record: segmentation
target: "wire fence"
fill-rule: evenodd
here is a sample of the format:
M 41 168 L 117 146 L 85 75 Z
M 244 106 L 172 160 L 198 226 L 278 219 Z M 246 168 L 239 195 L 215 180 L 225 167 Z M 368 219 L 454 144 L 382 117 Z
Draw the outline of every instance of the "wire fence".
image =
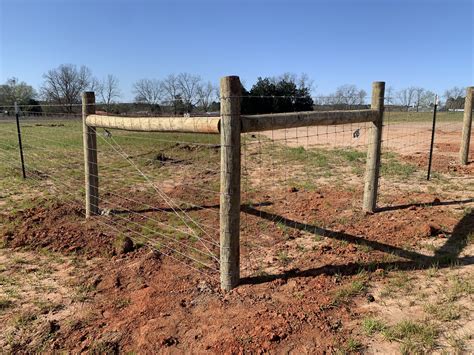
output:
M 151 133 L 97 129 L 101 215 L 93 218 L 95 222 L 118 238 L 124 236 L 131 238 L 137 245 L 145 245 L 213 279 L 218 277 L 219 259 L 220 137 L 214 134 Z M 306 225 L 317 225 L 317 211 L 304 204 L 295 208 L 295 200 L 288 204 L 288 214 L 279 214 L 293 192 L 307 191 L 323 195 L 328 188 L 353 191 L 355 196 L 354 209 L 360 209 L 357 199 L 362 199 L 367 149 L 372 145 L 369 138 L 371 123 L 354 123 L 350 124 L 304 127 L 243 134 L 241 149 L 242 160 L 241 269 L 244 277 L 254 275 L 274 264 L 281 264 L 288 255 L 265 255 L 266 247 L 288 236 L 288 231 L 281 221 L 289 216 Z M 64 205 L 75 206 L 84 212 L 84 168 L 82 118 L 80 112 L 26 112 L 22 106 L 23 113 L 20 117 L 27 178 L 23 183 L 17 180 L 6 183 L 5 196 L 14 198 L 19 183 L 27 186 L 33 197 L 39 195 L 60 200 Z M 380 195 L 390 195 L 390 181 L 403 181 L 409 178 L 424 179 L 431 139 L 433 113 L 429 111 L 421 112 L 385 110 L 382 143 L 382 167 L 380 171 Z M 443 173 L 442 164 L 455 167 L 459 147 L 463 113 L 439 112 L 435 138 L 435 158 L 441 163 L 433 167 L 435 172 Z M 13 117 L 8 113 L 0 117 L 0 167 L 5 179 L 20 175 L 17 135 Z M 369 107 L 364 104 L 339 106 L 339 110 Z M 141 116 L 144 112 L 135 112 L 131 115 Z M 55 105 L 50 108 L 62 108 Z
M 147 245 L 200 272 L 215 278 L 219 269 L 218 260 L 219 220 L 218 216 L 219 196 L 219 136 L 201 135 L 152 133 L 146 134 L 141 133 L 98 129 L 99 178 L 101 182 L 100 203 L 101 216 L 95 217 L 94 221 L 118 238 L 126 236 L 132 239 L 136 245 Z M 77 206 L 84 212 L 84 168 L 82 120 L 78 116 L 65 114 L 59 117 L 44 114 L 40 116 L 22 118 L 21 123 L 27 179 L 19 184 L 27 184 L 36 193 L 57 199 L 64 205 Z M 12 119 L 3 119 L 0 124 L 0 144 L 1 164 L 6 176 L 17 176 L 19 167 L 15 125 Z

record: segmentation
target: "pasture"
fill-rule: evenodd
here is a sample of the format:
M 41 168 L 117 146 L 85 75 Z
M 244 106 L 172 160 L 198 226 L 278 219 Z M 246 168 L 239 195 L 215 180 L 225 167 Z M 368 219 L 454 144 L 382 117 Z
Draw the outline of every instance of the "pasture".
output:
M 101 215 L 84 219 L 84 168 L 82 122 L 78 116 L 27 118 L 21 120 L 27 179 L 21 179 L 15 122 L 0 118 L 0 234 L 3 238 L 0 253 L 0 347 L 9 351 L 49 351 L 59 348 L 73 351 L 110 352 L 140 349 L 151 352 L 165 348 L 182 352 L 271 351 L 316 352 L 328 349 L 335 353 L 355 353 L 362 349 L 408 353 L 427 351 L 470 352 L 473 348 L 473 336 L 474 180 L 472 163 L 465 167 L 456 164 L 462 114 L 439 113 L 432 179 L 425 181 L 432 114 L 386 112 L 382 146 L 378 211 L 367 215 L 361 208 L 367 144 L 367 124 L 297 128 L 243 134 L 241 146 L 242 163 L 241 246 L 241 285 L 227 294 L 218 289 L 220 136 L 209 134 L 152 133 L 97 129 Z M 134 243 L 132 249 L 125 246 L 127 237 Z

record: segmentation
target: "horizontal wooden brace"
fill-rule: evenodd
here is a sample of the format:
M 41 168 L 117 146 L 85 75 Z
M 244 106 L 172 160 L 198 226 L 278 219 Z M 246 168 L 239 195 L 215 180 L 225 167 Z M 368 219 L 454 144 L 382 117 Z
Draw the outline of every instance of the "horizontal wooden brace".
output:
M 220 129 L 220 117 L 131 117 L 121 116 L 95 115 L 88 115 L 86 119 L 86 124 L 91 127 L 117 129 L 131 131 L 158 132 L 208 133 L 219 133 Z
M 289 113 L 264 114 L 256 115 L 241 115 L 242 125 L 242 133 L 292 128 L 309 126 L 336 125 L 367 122 L 375 122 L 380 114 L 377 110 L 367 109 L 363 110 L 329 111 L 313 111 Z

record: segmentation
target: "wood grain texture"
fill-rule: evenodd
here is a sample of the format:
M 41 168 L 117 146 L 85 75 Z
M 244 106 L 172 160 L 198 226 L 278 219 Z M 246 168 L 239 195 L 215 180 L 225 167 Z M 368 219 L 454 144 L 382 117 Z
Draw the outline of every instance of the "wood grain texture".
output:
M 221 288 L 227 292 L 238 285 L 240 278 L 240 201 L 241 157 L 241 131 L 240 108 L 241 84 L 238 76 L 234 76 L 222 77 L 220 84 L 221 104 L 221 179 L 220 183 L 221 187 L 220 204 L 220 272 Z
M 94 115 L 87 116 L 86 121 L 88 126 L 93 127 L 124 130 L 131 131 L 158 132 L 208 133 L 219 133 L 220 117 L 130 117 L 120 116 Z
M 469 152 L 470 142 L 472 127 L 472 116 L 474 96 L 474 87 L 468 87 L 466 90 L 466 95 L 464 109 L 464 113 L 462 133 L 461 139 L 460 156 L 460 163 L 463 165 L 467 165 L 469 157 Z

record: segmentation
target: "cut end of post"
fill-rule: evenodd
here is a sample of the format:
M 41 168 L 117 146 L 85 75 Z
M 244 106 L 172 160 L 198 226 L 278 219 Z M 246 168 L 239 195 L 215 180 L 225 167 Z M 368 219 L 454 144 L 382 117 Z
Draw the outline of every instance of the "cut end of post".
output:
M 385 84 L 385 82 L 383 81 L 377 81 L 372 83 L 372 93 L 371 108 L 375 110 L 382 111 L 383 111 L 384 107 Z M 382 118 L 380 114 L 380 116 L 380 121 Z
M 95 92 L 91 91 L 87 91 L 82 93 L 82 104 L 83 114 L 85 115 L 94 114 L 95 112 Z
M 220 79 L 220 84 L 221 92 L 220 90 L 221 98 L 222 99 L 228 99 L 229 97 L 233 97 L 240 96 L 242 86 L 240 80 L 239 76 L 225 76 Z

